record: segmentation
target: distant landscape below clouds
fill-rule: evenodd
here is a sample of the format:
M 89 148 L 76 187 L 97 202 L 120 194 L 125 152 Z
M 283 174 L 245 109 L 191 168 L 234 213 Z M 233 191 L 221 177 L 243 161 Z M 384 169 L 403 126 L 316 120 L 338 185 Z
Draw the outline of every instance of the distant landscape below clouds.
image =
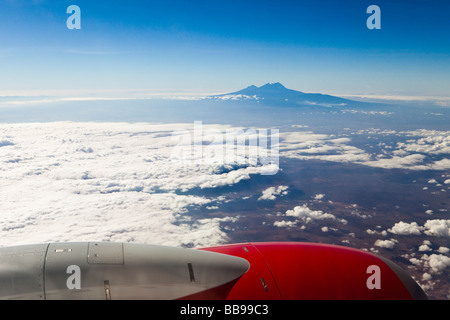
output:
M 63 122 L 0 125 L 0 141 L 1 163 L 0 174 L 2 202 L 1 239 L 2 246 L 33 241 L 42 242 L 48 241 L 91 240 L 134 241 L 140 242 L 203 246 L 221 243 L 229 239 L 220 227 L 220 221 L 238 221 L 236 217 L 193 219 L 185 214 L 190 207 L 220 206 L 225 199 L 221 197 L 209 197 L 185 194 L 191 190 L 230 187 L 261 173 L 261 165 L 228 165 L 214 159 L 214 154 L 204 152 L 203 156 L 212 158 L 202 160 L 201 165 L 196 162 L 188 163 L 174 158 L 173 153 L 180 140 L 173 133 L 182 130 L 193 133 L 193 124 L 103 123 Z M 450 153 L 449 132 L 424 131 L 412 132 L 382 132 L 372 129 L 365 139 L 388 140 L 403 138 L 403 142 L 398 142 L 393 146 L 378 141 L 379 150 L 370 150 L 371 145 L 365 144 L 358 148 L 352 145 L 352 135 L 359 137 L 367 132 L 346 133 L 341 137 L 303 131 L 281 132 L 280 137 L 280 157 L 284 159 L 316 160 L 346 163 L 388 169 L 449 171 L 450 167 L 449 159 L 434 160 Z M 257 200 L 274 200 L 289 194 L 288 185 L 264 189 Z M 429 187 L 439 185 L 444 193 L 450 188 L 450 174 L 446 174 L 438 181 L 429 179 Z M 231 127 L 207 125 L 203 129 L 224 132 Z M 316 218 L 333 217 L 322 214 L 310 216 Z M 321 200 L 325 195 L 316 195 L 314 199 Z M 310 214 L 307 207 L 302 212 Z
M 450 109 L 436 105 L 341 103 L 331 106 L 326 95 L 307 96 L 310 103 L 295 103 L 294 96 L 303 99 L 302 93 L 289 91 L 279 83 L 260 87 L 250 86 L 256 96 L 271 102 L 237 96 L 232 99 L 220 99 L 230 94 L 199 99 L 75 100 L 9 105 L 0 107 L 0 242 L 2 246 L 51 241 L 124 241 L 192 247 L 251 241 L 304 241 L 340 244 L 370 251 L 389 258 L 410 272 L 432 298 L 448 298 L 450 211 Z M 278 140 L 267 146 L 244 144 L 240 162 L 221 162 L 216 151 L 225 141 L 216 137 L 228 131 L 239 132 L 247 139 L 256 133 L 278 131 Z M 263 174 L 268 164 L 250 161 L 251 154 L 270 147 L 279 150 L 279 167 L 270 175 Z M 197 123 L 202 123 L 201 161 L 184 161 L 178 151 L 191 148 Z M 288 92 L 292 100 L 282 98 Z

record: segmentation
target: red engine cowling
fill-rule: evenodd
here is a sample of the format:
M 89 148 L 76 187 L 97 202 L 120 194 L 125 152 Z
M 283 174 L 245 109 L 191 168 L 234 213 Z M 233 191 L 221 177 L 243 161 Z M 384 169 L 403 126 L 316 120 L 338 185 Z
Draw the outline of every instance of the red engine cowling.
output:
M 185 299 L 216 299 L 243 300 L 339 300 L 343 299 L 354 300 L 393 299 L 397 300 L 410 299 L 427 299 L 426 295 L 414 280 L 403 270 L 393 262 L 368 252 L 341 246 L 309 243 L 285 242 L 266 242 L 262 243 L 246 243 L 220 246 L 200 249 L 244 258 L 249 262 L 250 268 L 243 276 L 231 283 L 190 296 Z

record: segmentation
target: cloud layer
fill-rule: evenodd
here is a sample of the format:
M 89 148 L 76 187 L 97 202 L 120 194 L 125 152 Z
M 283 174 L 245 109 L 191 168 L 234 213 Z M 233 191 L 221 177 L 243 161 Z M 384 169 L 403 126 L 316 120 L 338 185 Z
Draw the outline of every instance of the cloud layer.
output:
M 400 132 L 392 131 L 384 131 L 376 129 L 362 130 L 345 135 L 337 136 L 333 134 L 318 134 L 311 131 L 284 132 L 280 134 L 280 155 L 286 157 L 307 160 L 318 160 L 353 163 L 373 167 L 389 169 L 432 170 L 445 170 L 450 169 L 450 159 L 445 156 L 450 154 L 450 131 L 424 130 L 404 131 Z M 391 140 L 396 139 L 400 141 L 391 145 L 382 142 L 378 144 L 380 151 L 376 152 L 372 149 L 355 146 L 352 137 L 356 136 L 367 135 L 368 139 L 382 137 L 387 137 Z
M 10 124 L 0 126 L 0 244 L 4 246 L 36 242 L 59 241 L 89 241 L 93 240 L 130 241 L 156 244 L 201 246 L 214 245 L 226 241 L 227 237 L 221 224 L 237 222 L 230 217 L 194 219 L 187 214 L 191 208 L 214 207 L 218 199 L 181 193 L 197 188 L 213 188 L 236 184 L 261 171 L 262 165 L 229 166 L 211 161 L 205 161 L 200 164 L 173 160 L 172 153 L 177 142 L 172 133 L 177 130 L 192 130 L 192 124 L 155 125 L 150 124 L 57 122 L 52 123 Z M 229 128 L 216 126 L 220 130 Z

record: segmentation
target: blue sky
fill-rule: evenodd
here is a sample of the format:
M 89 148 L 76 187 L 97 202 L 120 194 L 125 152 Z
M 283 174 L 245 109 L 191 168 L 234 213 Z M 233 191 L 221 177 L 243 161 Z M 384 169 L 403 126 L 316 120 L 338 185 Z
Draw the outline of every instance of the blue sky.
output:
M 337 94 L 349 94 L 450 96 L 450 3 L 446 1 L 313 0 L 307 1 L 258 1 L 212 0 L 172 1 L 3 0 L 0 5 L 0 94 L 30 92 L 35 94 L 47 92 L 162 92 L 213 93 L 234 91 L 252 84 L 261 85 L 267 82 L 282 82 L 286 87 L 307 92 L 321 92 Z M 370 30 L 366 27 L 367 7 L 373 3 L 381 8 L 381 30 Z M 74 4 L 81 8 L 81 30 L 70 30 L 66 28 L 67 7 Z

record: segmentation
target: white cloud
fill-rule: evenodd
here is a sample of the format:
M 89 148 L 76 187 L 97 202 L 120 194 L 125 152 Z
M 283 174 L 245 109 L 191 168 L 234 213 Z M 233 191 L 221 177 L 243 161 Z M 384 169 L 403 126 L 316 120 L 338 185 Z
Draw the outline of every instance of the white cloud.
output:
M 288 190 L 288 186 L 278 186 L 277 188 L 273 187 L 270 187 L 266 189 L 262 192 L 262 195 L 257 199 L 260 200 L 275 200 L 277 196 L 281 195 L 285 195 L 288 193 L 287 188 Z
M 426 244 L 422 244 L 424 245 L 419 246 L 418 251 L 422 252 L 431 251 L 433 250 Z
M 427 235 L 433 236 L 450 237 L 450 220 L 440 219 L 435 219 L 433 220 L 427 220 L 423 226 L 419 226 L 416 222 L 406 223 L 402 221 L 398 222 L 390 229 L 387 230 L 390 232 L 399 235 L 419 235 L 423 232 Z
M 402 149 L 407 151 L 424 153 L 431 154 L 450 154 L 450 131 L 446 131 L 430 130 L 420 129 L 422 130 L 409 131 L 405 133 L 407 136 L 416 137 L 420 137 L 417 139 L 408 141 L 408 143 L 401 145 Z
M 425 290 L 432 289 L 434 285 L 432 281 L 433 275 L 437 275 L 441 274 L 446 271 L 446 270 L 450 265 L 450 258 L 443 254 L 433 254 L 429 255 L 424 253 L 420 258 L 414 257 L 408 259 L 412 264 L 420 269 L 420 270 L 425 271 L 422 276 L 422 281 L 426 281 L 426 284 L 421 285 Z
M 446 247 L 439 247 L 437 251 L 440 253 L 446 254 L 450 252 L 450 249 Z
M 285 221 L 287 220 L 278 221 L 274 222 L 274 226 L 283 227 L 292 227 L 296 226 L 299 222 L 307 224 L 314 221 L 332 220 L 336 220 L 344 224 L 348 222 L 344 219 L 337 219 L 334 215 L 327 213 L 322 212 L 324 211 L 318 210 L 313 210 L 309 208 L 306 204 L 302 204 L 304 205 L 294 207 L 292 210 L 287 210 L 284 214 L 280 214 L 280 216 L 285 217 L 290 217 L 296 220 Z M 304 229 L 305 225 L 300 228 Z M 333 230 L 337 230 L 338 229 L 330 228 Z
M 336 219 L 334 215 L 327 213 L 322 212 L 324 211 L 318 210 L 312 210 L 305 205 L 301 205 L 303 206 L 298 206 L 294 207 L 294 209 L 286 211 L 286 216 L 289 216 L 297 218 L 305 222 L 309 222 L 313 220 Z
M 202 188 L 214 188 L 222 186 L 230 185 L 230 186 L 238 183 L 243 180 L 247 180 L 250 179 L 250 174 L 258 174 L 262 171 L 260 167 L 248 167 L 244 168 L 241 168 L 224 173 L 214 175 L 214 179 L 211 179 L 211 173 L 209 172 L 202 173 L 195 177 L 191 177 L 188 184 L 184 182 L 184 189 L 182 190 L 187 190 L 198 187 Z M 177 183 L 181 183 L 178 180 Z
M 376 246 L 389 249 L 392 249 L 396 246 L 394 245 L 398 242 L 394 239 L 388 240 L 382 240 L 378 239 L 380 240 L 376 240 L 374 244 Z
M 211 98 L 209 96 L 208 99 L 223 100 L 230 100 L 239 101 L 252 100 L 259 101 L 260 99 L 261 98 L 253 94 L 252 96 L 240 94 L 231 94 L 229 95 L 215 96 Z
M 280 155 L 287 157 L 305 160 L 314 159 L 329 161 L 348 162 L 353 162 L 366 161 L 370 160 L 370 156 L 362 150 L 353 146 L 349 145 L 350 139 L 345 137 L 343 138 L 337 138 L 333 135 L 321 134 L 316 134 L 310 131 L 304 131 L 300 132 L 288 132 L 280 133 Z
M 438 219 L 434 219 L 436 220 L 427 220 L 424 226 L 426 229 L 425 234 L 435 236 L 449 237 L 450 235 L 450 220 Z
M 416 265 L 420 265 L 421 262 L 420 259 L 414 258 L 415 257 L 409 259 L 409 260 L 412 264 L 418 266 Z
M 360 114 L 371 115 L 376 115 L 389 116 L 393 114 L 393 112 L 383 111 L 375 111 L 371 110 L 369 111 L 361 110 L 349 109 L 345 109 L 340 111 L 345 114 L 346 113 Z
M 415 222 L 410 223 L 406 223 L 402 221 L 401 221 L 397 223 L 390 229 L 388 229 L 389 232 L 400 235 L 420 235 L 422 230 L 423 230 L 423 227 L 421 227 Z
M 325 196 L 325 194 L 316 194 L 314 197 L 315 200 L 322 200 Z
M 279 227 L 289 227 L 287 228 L 295 227 L 297 223 L 297 221 L 287 221 L 283 220 L 281 221 L 276 221 L 274 222 L 274 226 Z
M 432 279 L 432 275 L 431 275 L 428 273 L 424 273 L 422 276 L 422 280 L 424 281 L 428 281 Z
M 428 169 L 435 170 L 446 170 L 450 169 L 450 159 L 444 158 L 444 159 L 437 161 L 431 162 L 431 163 L 427 165 Z
M 398 156 L 393 156 L 390 158 L 382 158 L 377 160 L 369 161 L 365 162 L 364 164 L 369 166 L 382 168 L 389 169 L 403 169 L 407 168 L 413 170 L 425 170 L 430 168 L 423 164 L 424 160 L 425 160 L 426 156 L 421 154 L 413 154 L 411 155 L 407 155 L 402 157 Z
M 425 255 L 421 258 L 426 261 L 428 265 L 434 273 L 440 273 L 450 266 L 450 257 L 448 257 L 444 255 L 431 254 L 430 256 L 426 255 Z

